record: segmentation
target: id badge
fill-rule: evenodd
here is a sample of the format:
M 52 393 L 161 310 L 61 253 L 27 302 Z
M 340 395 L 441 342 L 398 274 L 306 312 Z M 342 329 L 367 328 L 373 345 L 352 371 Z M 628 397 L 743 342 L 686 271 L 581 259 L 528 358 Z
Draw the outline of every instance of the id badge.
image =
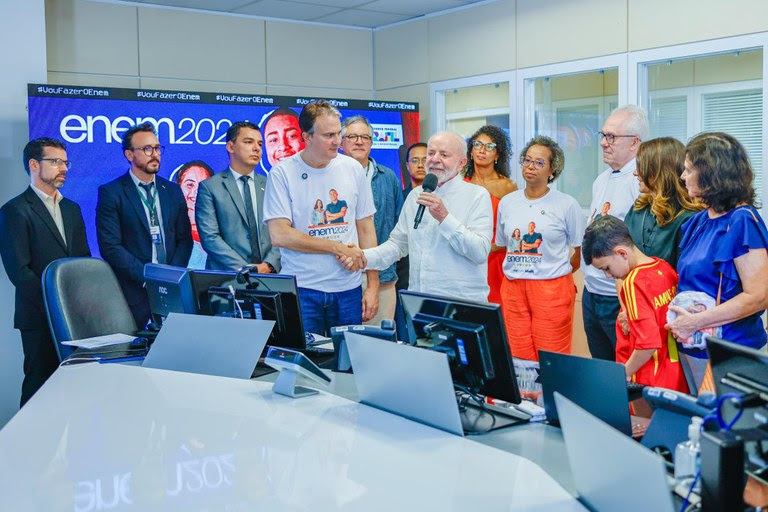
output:
M 161 233 L 160 228 L 159 226 L 151 226 L 150 228 L 150 232 L 152 241 L 154 244 L 158 244 L 162 243 Z

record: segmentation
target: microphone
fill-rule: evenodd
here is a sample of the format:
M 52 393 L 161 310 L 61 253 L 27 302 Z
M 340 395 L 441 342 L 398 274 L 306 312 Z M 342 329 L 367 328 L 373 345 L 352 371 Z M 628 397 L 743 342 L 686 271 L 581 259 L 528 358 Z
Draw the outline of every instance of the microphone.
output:
M 438 183 L 438 179 L 436 175 L 432 173 L 428 173 L 425 177 L 422 183 L 422 188 L 424 192 L 433 192 L 437 187 Z M 418 207 L 414 223 L 414 229 L 417 229 L 421 221 L 424 214 L 425 209 L 425 205 L 420 204 Z

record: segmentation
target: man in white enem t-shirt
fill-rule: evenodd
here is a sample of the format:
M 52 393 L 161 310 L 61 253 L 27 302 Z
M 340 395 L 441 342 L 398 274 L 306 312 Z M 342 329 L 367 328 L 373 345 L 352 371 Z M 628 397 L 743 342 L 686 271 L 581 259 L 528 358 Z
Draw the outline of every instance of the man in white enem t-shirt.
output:
M 614 110 L 607 119 L 600 133 L 604 161 L 609 167 L 595 179 L 592 189 L 592 199 L 588 224 L 598 218 L 610 214 L 623 220 L 626 214 L 633 205 L 639 194 L 639 182 L 634 173 L 636 168 L 635 157 L 640 144 L 649 137 L 649 124 L 646 112 L 641 106 L 628 105 Z M 585 285 L 582 298 L 582 308 L 584 325 L 590 351 L 593 357 L 608 360 L 615 360 L 615 351 L 616 339 L 615 326 L 620 307 L 614 280 L 606 277 L 604 273 L 591 266 L 584 263 L 582 258 L 582 267 L 585 278 Z
M 281 249 L 282 273 L 296 276 L 305 331 L 327 335 L 331 327 L 342 325 L 358 325 L 374 316 L 378 309 L 378 271 L 367 271 L 368 286 L 364 294 L 361 285 L 364 260 L 361 248 L 375 247 L 377 242 L 373 220 L 375 209 L 370 185 L 360 164 L 352 158 L 338 153 L 341 140 L 340 113 L 333 105 L 323 100 L 305 105 L 299 117 L 305 148 L 299 153 L 280 162 L 272 168 L 268 177 L 264 203 L 264 216 L 273 244 Z

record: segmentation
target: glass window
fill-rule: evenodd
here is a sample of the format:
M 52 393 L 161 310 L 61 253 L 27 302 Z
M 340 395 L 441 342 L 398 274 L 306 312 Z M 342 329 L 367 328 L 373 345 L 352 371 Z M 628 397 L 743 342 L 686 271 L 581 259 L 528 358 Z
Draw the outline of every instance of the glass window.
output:
M 526 116 L 524 131 L 526 142 L 536 135 L 546 135 L 558 141 L 565 153 L 565 169 L 556 183 L 557 188 L 575 197 L 584 209 L 590 207 L 592 183 L 598 174 L 605 169 L 597 135 L 606 117 L 618 105 L 618 69 L 610 68 L 566 75 L 526 80 L 526 97 L 532 98 L 533 114 Z
M 500 127 L 509 135 L 509 82 L 501 82 L 500 83 L 452 89 L 443 92 L 445 105 L 445 129 L 456 132 L 468 139 L 479 128 L 488 124 Z
M 763 49 L 747 49 L 718 54 L 675 59 L 646 64 L 647 78 L 647 103 L 652 137 L 673 136 L 685 143 L 693 136 L 703 131 L 724 131 L 734 136 L 746 147 L 755 171 L 755 186 L 759 193 L 762 189 L 762 125 L 762 83 Z

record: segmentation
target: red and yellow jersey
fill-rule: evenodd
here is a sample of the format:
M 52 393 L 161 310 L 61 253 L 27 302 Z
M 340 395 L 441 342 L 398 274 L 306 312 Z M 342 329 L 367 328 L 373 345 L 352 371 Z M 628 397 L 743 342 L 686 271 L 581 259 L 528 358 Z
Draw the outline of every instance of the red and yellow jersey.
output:
M 646 385 L 689 392 L 679 360 L 676 342 L 672 336 L 665 328 L 668 305 L 676 294 L 678 277 L 674 269 L 664 260 L 653 258 L 652 262 L 636 266 L 625 278 L 621 291 L 621 298 L 626 310 L 630 332 L 629 336 L 624 335 L 621 329 L 617 324 L 616 362 L 625 363 L 634 350 L 656 349 L 651 359 L 636 372 L 633 378 L 636 382 Z

